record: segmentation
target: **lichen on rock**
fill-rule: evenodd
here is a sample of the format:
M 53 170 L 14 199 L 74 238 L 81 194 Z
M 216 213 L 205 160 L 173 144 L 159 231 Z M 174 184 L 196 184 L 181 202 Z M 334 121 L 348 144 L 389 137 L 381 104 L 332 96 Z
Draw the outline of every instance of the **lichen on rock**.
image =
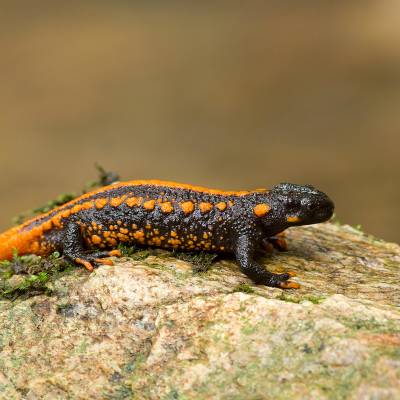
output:
M 368 236 L 352 228 L 328 223 L 289 230 L 289 252 L 263 256 L 262 261 L 272 271 L 295 271 L 302 288 L 288 291 L 255 285 L 241 273 L 232 259 L 217 260 L 206 272 L 194 273 L 190 262 L 174 258 L 171 253 L 149 254 L 145 257 L 115 259 L 115 267 L 101 265 L 92 275 L 79 268 L 52 281 L 51 293 L 0 301 L 0 399 L 305 399 L 400 399 L 400 247 Z

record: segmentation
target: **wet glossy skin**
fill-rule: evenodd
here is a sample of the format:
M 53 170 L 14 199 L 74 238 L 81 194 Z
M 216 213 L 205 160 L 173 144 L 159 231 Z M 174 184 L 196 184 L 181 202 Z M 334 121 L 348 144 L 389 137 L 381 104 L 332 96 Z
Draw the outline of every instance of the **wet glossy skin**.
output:
M 235 254 L 242 271 L 256 282 L 270 286 L 291 287 L 288 274 L 271 274 L 254 261 L 255 253 L 265 239 L 273 236 L 291 226 L 311 224 L 326 221 L 332 216 L 334 205 L 325 194 L 311 187 L 288 184 L 280 184 L 269 190 L 231 192 L 160 181 L 132 181 L 108 186 L 86 195 L 0 235 L 0 259 L 11 259 L 13 247 L 21 254 L 30 253 L 45 255 L 57 250 L 72 260 L 90 270 L 99 259 L 111 255 L 118 255 L 118 251 L 112 251 L 119 243 L 147 245 L 165 248 L 192 251 L 209 251 Z

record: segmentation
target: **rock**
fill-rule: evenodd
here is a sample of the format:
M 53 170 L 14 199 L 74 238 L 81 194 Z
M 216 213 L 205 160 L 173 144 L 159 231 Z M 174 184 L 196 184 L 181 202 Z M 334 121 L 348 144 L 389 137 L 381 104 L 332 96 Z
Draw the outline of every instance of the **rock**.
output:
M 365 235 L 347 226 L 322 225 L 292 229 L 288 232 L 290 252 L 263 256 L 263 261 L 271 271 L 296 270 L 301 289 L 287 291 L 255 285 L 241 273 L 234 261 L 226 259 L 216 262 L 208 272 L 194 274 L 190 263 L 178 260 L 166 252 L 137 261 L 128 258 L 116 260 L 114 267 L 103 265 L 90 275 L 80 268 L 55 281 L 53 294 L 0 301 L 0 399 L 11 399 L 306 399 L 400 399 L 400 247 Z

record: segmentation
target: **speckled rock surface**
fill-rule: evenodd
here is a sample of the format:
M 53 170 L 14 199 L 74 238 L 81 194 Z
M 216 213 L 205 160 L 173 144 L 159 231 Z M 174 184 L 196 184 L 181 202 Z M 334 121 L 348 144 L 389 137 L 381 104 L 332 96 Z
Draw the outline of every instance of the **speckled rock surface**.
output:
M 102 266 L 90 275 L 81 269 L 59 279 L 52 297 L 41 295 L 22 300 L 0 301 L 0 399 L 299 399 L 400 399 L 400 247 L 368 237 L 348 226 L 324 225 L 294 229 L 289 232 L 289 252 L 264 256 L 263 261 L 273 271 L 296 270 L 301 289 L 285 291 L 253 285 L 230 260 L 217 261 L 207 273 L 193 274 L 191 264 L 166 256 L 151 256 L 141 261 L 118 259 L 114 267 Z

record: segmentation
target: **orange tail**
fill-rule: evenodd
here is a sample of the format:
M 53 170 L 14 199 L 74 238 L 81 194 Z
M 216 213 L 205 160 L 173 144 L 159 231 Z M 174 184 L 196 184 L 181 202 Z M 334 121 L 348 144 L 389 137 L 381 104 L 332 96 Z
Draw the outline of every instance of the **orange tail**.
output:
M 38 233 L 33 230 L 25 231 L 21 231 L 21 226 L 17 226 L 10 229 L 1 234 L 0 235 L 0 260 L 11 260 L 13 257 L 13 252 L 17 251 L 19 255 L 30 253 L 35 253 L 34 244 L 37 240 L 39 236 Z

